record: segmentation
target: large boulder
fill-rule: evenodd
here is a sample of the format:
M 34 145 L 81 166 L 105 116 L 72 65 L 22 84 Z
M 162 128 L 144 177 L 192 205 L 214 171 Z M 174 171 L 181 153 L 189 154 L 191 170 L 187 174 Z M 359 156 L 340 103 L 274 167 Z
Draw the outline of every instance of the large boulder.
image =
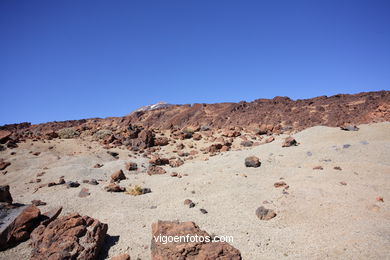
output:
M 203 260 L 238 260 L 242 259 L 240 251 L 229 244 L 225 242 L 211 242 L 211 236 L 206 232 L 202 230 L 193 222 L 181 222 L 160 221 L 152 224 L 151 256 L 152 260 L 178 259 Z M 163 240 L 164 237 L 174 238 L 176 236 L 180 236 L 177 238 L 183 238 L 183 240 L 165 243 Z M 187 236 L 189 241 L 185 240 Z
M 40 210 L 36 206 L 32 205 L 4 205 L 0 204 L 0 250 L 4 250 L 11 247 L 16 245 L 26 240 L 30 237 L 30 233 L 37 227 L 42 219 L 40 214 Z
M 81 216 L 75 212 L 66 216 L 56 219 L 47 226 L 43 225 L 38 226 L 31 234 L 31 244 L 32 247 L 31 260 L 57 259 L 74 259 L 91 260 L 97 258 L 101 249 L 108 229 L 108 225 L 88 216 Z
M 115 172 L 111 175 L 111 181 L 114 182 L 118 182 L 122 180 L 126 179 L 126 177 L 122 170 L 121 169 Z
M 135 139 L 132 139 L 131 142 L 131 146 L 143 149 L 150 147 L 153 147 L 155 144 L 155 137 L 152 131 L 148 130 L 142 130 L 138 135 L 139 136 Z

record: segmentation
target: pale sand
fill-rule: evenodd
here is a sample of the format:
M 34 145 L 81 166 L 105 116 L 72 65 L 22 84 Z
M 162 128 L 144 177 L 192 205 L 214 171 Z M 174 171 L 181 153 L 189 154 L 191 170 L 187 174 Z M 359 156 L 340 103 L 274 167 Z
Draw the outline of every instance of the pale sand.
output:
M 57 140 L 46 143 L 39 142 L 20 144 L 19 148 L 0 152 L 0 157 L 13 164 L 7 168 L 8 174 L 0 176 L 0 184 L 9 184 L 15 202 L 28 203 L 33 199 L 41 199 L 49 204 L 39 209 L 43 212 L 57 206 L 63 206 L 63 215 L 70 212 L 78 212 L 83 215 L 88 215 L 108 224 L 112 242 L 119 236 L 119 240 L 109 249 L 107 258 L 123 253 L 129 253 L 132 258 L 150 259 L 151 224 L 159 220 L 193 221 L 210 234 L 234 236 L 234 240 L 231 244 L 240 250 L 244 259 L 390 259 L 390 123 L 361 125 L 359 132 L 346 132 L 339 129 L 317 126 L 293 135 L 301 145 L 295 147 L 281 148 L 282 136 L 277 136 L 275 142 L 254 147 L 240 151 L 231 151 L 212 157 L 207 161 L 200 160 L 188 161 L 179 168 L 165 167 L 168 173 L 160 176 L 148 176 L 143 167 L 138 174 L 125 171 L 127 179 L 119 185 L 139 184 L 152 189 L 152 193 L 135 197 L 122 193 L 108 193 L 102 188 L 108 183 L 110 175 L 118 169 L 124 169 L 125 161 L 133 161 L 148 166 L 146 157 L 130 158 L 128 150 L 110 149 L 120 153 L 120 160 L 114 160 L 99 144 L 76 140 Z M 36 183 L 28 184 L 29 180 L 36 179 L 36 174 L 43 171 L 47 173 L 41 177 L 43 183 L 57 181 L 62 174 L 66 180 L 79 181 L 81 187 L 68 189 L 64 186 L 44 187 L 33 193 Z M 28 259 L 30 249 L 27 242 L 4 252 L 0 252 L 0 259 Z M 262 205 L 275 210 L 278 215 L 270 221 L 260 221 L 255 214 L 256 208 Z M 258 156 L 263 164 L 258 168 L 245 168 L 244 158 L 252 155 Z M 272 185 L 282 177 L 290 187 L 287 194 L 282 194 L 282 189 Z M 82 179 L 105 179 L 97 186 L 82 183 Z M 89 188 L 91 196 L 79 199 L 78 194 L 82 187 Z M 194 209 L 182 204 L 185 199 L 192 199 L 197 204 Z M 189 175 L 179 179 L 168 175 L 174 171 Z M 97 163 L 103 163 L 104 167 L 97 169 L 91 167 Z M 31 155 L 29 151 L 43 151 L 39 156 Z M 312 170 L 317 165 L 323 166 L 325 170 Z M 209 214 L 201 214 L 199 208 L 205 208 Z M 384 197 L 384 203 L 375 200 L 379 196 Z M 56 145 L 54 150 L 46 150 L 50 145 Z M 342 171 L 334 170 L 333 166 L 340 166 Z M 343 144 L 350 144 L 350 148 L 343 148 Z M 10 151 L 16 151 L 16 155 L 11 156 Z M 345 181 L 347 185 L 341 185 L 340 181 Z M 262 204 L 266 199 L 270 204 Z M 86 149 L 88 145 L 92 146 L 91 150 Z M 79 153 L 72 155 L 75 150 Z

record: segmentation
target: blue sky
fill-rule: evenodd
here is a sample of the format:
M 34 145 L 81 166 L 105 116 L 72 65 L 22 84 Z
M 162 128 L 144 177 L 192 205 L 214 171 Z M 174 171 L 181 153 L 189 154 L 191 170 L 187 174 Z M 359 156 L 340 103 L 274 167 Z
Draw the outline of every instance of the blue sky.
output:
M 1 0 L 0 5 L 0 125 L 26 121 L 35 123 L 95 117 L 122 116 L 141 106 L 163 100 L 174 104 L 251 101 L 258 98 L 270 98 L 280 95 L 295 99 L 334 94 L 390 89 L 390 1 L 384 0 L 333 0 L 239 1 L 221 0 L 139 1 L 109 1 L 65 0 L 61 1 Z

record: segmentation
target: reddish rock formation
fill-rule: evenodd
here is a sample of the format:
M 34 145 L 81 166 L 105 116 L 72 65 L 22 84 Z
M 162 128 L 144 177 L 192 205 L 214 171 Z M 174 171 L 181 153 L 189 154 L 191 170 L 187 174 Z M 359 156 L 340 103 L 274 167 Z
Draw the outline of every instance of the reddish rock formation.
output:
M 245 159 L 245 166 L 248 167 L 254 167 L 256 168 L 260 166 L 261 164 L 261 163 L 258 157 L 254 156 L 250 156 Z
M 41 219 L 40 210 L 36 206 L 32 205 L 14 206 L 16 205 L 0 205 L 0 246 L 0 250 L 4 250 L 28 239 L 33 229 L 39 225 Z
M 75 213 L 56 219 L 48 225 L 41 225 L 34 230 L 31 235 L 31 245 L 33 248 L 31 256 L 31 260 L 58 259 L 78 259 L 89 260 L 96 259 L 103 244 L 106 233 L 108 228 L 107 224 L 102 223 L 97 220 L 87 216 L 81 216 L 76 213 Z
M 203 231 L 193 222 L 181 222 L 160 221 L 152 224 L 151 256 L 151 260 L 182 259 L 216 260 L 222 260 L 226 259 L 235 260 L 240 260 L 242 259 L 240 251 L 229 244 L 225 242 L 220 242 L 200 241 L 201 240 L 206 240 L 211 238 L 207 232 Z M 198 241 L 191 242 L 184 241 L 163 243 L 163 241 L 157 241 L 158 235 L 163 236 L 168 236 L 172 237 L 177 236 L 181 236 L 185 237 L 188 235 L 195 239 L 195 235 L 202 238 L 198 239 Z

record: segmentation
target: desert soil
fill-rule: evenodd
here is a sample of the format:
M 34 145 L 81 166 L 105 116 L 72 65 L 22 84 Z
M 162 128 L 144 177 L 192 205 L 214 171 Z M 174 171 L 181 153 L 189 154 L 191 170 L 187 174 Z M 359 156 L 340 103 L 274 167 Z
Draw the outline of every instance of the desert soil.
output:
M 165 167 L 167 174 L 150 176 L 146 174 L 148 159 L 118 148 L 110 149 L 119 153 L 119 159 L 113 158 L 98 142 L 76 139 L 56 139 L 44 142 L 28 140 L 17 148 L 0 152 L 0 157 L 11 163 L 5 175 L 0 175 L 0 183 L 10 185 L 14 202 L 29 203 L 36 198 L 48 203 L 40 208 L 42 213 L 56 206 L 63 206 L 63 214 L 74 212 L 90 216 L 108 224 L 109 238 L 102 253 L 101 260 L 123 253 L 128 253 L 132 259 L 150 259 L 151 224 L 159 220 L 193 221 L 210 234 L 233 236 L 235 240 L 231 244 L 240 250 L 244 259 L 390 259 L 390 122 L 358 126 L 361 130 L 354 132 L 343 131 L 338 128 L 316 126 L 295 134 L 298 146 L 282 148 L 283 135 L 277 136 L 274 142 L 241 150 L 221 153 L 206 160 L 201 156 L 177 168 Z M 127 179 L 120 182 L 121 186 L 139 185 L 152 189 L 151 193 L 138 196 L 133 196 L 123 193 L 108 193 L 103 188 L 109 184 L 111 173 L 123 168 Z M 31 250 L 27 241 L 11 249 L 0 253 L 0 259 L 28 259 Z M 81 185 L 77 188 L 68 188 L 64 185 L 36 189 L 40 184 L 58 181 L 61 175 L 68 181 L 78 181 Z M 257 219 L 255 212 L 260 205 L 276 211 L 277 217 L 267 221 Z M 259 157 L 262 163 L 259 168 L 247 168 L 244 164 L 245 158 L 253 155 Z M 135 172 L 125 171 L 125 162 L 138 162 L 139 170 Z M 290 186 L 283 193 L 283 188 L 275 188 L 274 183 L 282 180 Z M 84 198 L 77 196 L 83 187 L 88 188 L 91 195 Z M 83 180 L 93 178 L 99 180 L 99 185 L 83 184 Z M 197 204 L 193 209 L 183 204 L 185 199 L 190 199 Z M 45 172 L 40 183 L 30 183 L 41 172 Z M 181 178 L 171 177 L 170 172 L 189 175 Z M 104 164 L 102 168 L 92 168 L 97 163 Z M 208 214 L 201 214 L 200 208 L 206 209 Z M 313 170 L 317 166 L 322 166 L 323 170 Z M 383 196 L 383 202 L 376 199 Z M 34 156 L 31 152 L 41 152 Z

